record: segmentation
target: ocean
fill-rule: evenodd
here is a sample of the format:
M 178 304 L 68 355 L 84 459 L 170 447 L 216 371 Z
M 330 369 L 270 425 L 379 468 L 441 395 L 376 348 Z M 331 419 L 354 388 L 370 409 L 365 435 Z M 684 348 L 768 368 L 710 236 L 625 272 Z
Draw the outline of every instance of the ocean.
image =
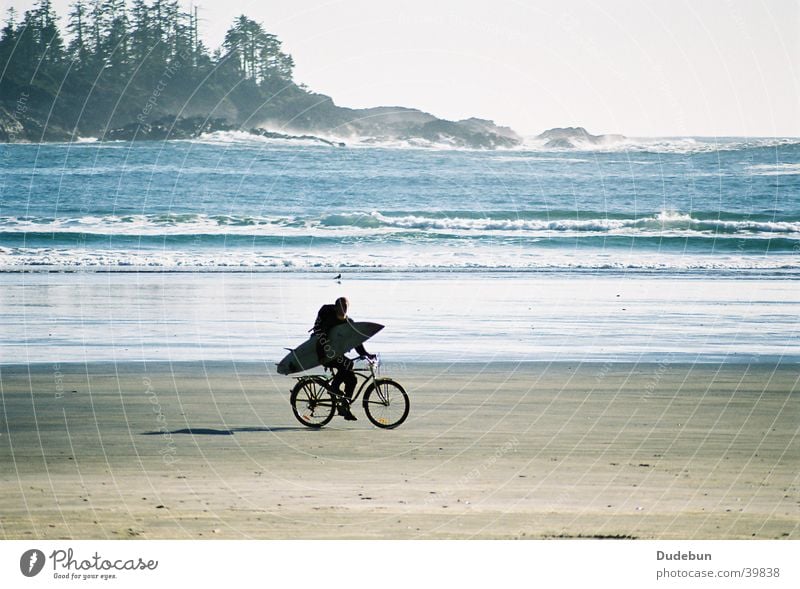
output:
M 0 363 L 140 359 L 226 359 L 278 361 L 283 347 L 300 344 L 319 306 L 343 294 L 352 298 L 354 317 L 388 325 L 373 343 L 389 358 L 399 361 L 728 361 L 797 360 L 800 262 L 800 140 L 788 138 L 678 138 L 627 140 L 613 145 L 554 151 L 532 142 L 513 150 L 481 151 L 354 144 L 344 148 L 262 139 L 236 133 L 217 133 L 192 141 L 0 145 L 0 319 Z

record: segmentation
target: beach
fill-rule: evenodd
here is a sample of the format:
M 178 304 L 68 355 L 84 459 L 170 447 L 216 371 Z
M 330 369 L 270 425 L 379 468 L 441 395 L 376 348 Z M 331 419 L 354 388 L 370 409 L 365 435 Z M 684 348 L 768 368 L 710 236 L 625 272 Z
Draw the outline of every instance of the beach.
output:
M 0 237 L 0 537 L 8 539 L 371 538 L 478 538 L 797 539 L 800 516 L 798 423 L 800 194 L 800 142 L 791 138 L 648 138 L 570 149 L 531 143 L 507 150 L 420 149 L 412 146 L 302 146 L 224 132 L 186 141 L 3 145 Z M 401 382 L 412 398 L 409 419 L 394 431 L 375 429 L 358 406 L 354 424 L 338 418 L 320 431 L 309 430 L 295 420 L 288 401 L 293 379 L 275 374 L 275 362 L 307 339 L 319 308 L 346 295 L 352 319 L 386 326 L 366 346 L 381 355 L 383 372 Z
M 288 400 L 293 379 L 276 375 L 272 363 L 236 362 L 126 362 L 15 363 L 0 366 L 0 514 L 0 533 L 4 539 L 181 539 L 482 538 L 797 539 L 800 535 L 800 497 L 798 479 L 800 406 L 797 363 L 546 363 L 387 363 L 385 371 L 409 390 L 412 411 L 406 423 L 391 431 L 372 427 L 358 406 L 354 424 L 338 418 L 318 431 L 295 422 Z
M 696 2 L 686 11 L 664 2 L 463 3 L 272 2 L 266 3 L 12 0 L 0 37 L 0 395 L 0 586 L 111 581 L 119 588 L 329 584 L 355 587 L 645 587 L 677 585 L 800 587 L 796 558 L 800 527 L 800 2 Z

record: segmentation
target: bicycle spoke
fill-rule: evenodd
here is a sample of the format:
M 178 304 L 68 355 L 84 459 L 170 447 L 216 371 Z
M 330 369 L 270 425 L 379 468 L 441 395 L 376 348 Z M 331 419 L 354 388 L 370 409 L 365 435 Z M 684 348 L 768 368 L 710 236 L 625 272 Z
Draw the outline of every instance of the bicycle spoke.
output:
M 408 396 L 399 384 L 390 380 L 379 380 L 368 392 L 365 398 L 364 407 L 368 417 L 373 424 L 382 428 L 391 428 L 401 424 L 406 419 L 409 409 Z
M 329 391 L 313 380 L 305 380 L 298 383 L 292 393 L 291 402 L 294 414 L 303 425 L 316 428 L 321 427 L 328 423 L 333 417 L 335 409 L 335 404 Z

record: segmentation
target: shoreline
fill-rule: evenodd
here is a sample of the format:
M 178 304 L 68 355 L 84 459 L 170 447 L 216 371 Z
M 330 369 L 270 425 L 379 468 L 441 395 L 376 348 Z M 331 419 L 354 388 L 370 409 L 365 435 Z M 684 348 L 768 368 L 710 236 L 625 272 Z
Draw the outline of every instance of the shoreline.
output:
M 504 369 L 508 368 L 525 369 L 555 369 L 603 366 L 607 365 L 626 369 L 649 368 L 664 366 L 679 369 L 689 369 L 695 366 L 710 367 L 770 367 L 783 368 L 800 367 L 800 359 L 796 358 L 787 359 L 767 357 L 753 361 L 751 356 L 751 360 L 723 361 L 708 359 L 699 359 L 691 362 L 682 360 L 670 361 L 644 360 L 640 361 L 599 359 L 577 360 L 524 360 L 520 361 L 508 360 L 490 360 L 483 362 L 471 360 L 444 361 L 440 360 L 383 360 L 382 365 L 395 369 L 399 367 L 404 371 L 418 367 L 426 369 L 438 368 L 473 369 Z M 251 368 L 268 367 L 266 374 L 283 377 L 294 377 L 320 370 L 316 368 L 290 375 L 278 375 L 273 368 L 278 362 L 274 360 L 249 360 L 215 359 L 141 360 L 122 359 L 118 360 L 94 359 L 82 361 L 66 360 L 19 362 L 0 362 L 0 368 L 8 370 L 35 368 L 57 365 L 68 369 L 73 368 L 99 366 L 118 366 L 131 368 L 145 366 L 161 369 L 168 367 L 184 367 L 193 368 L 198 365 L 218 369 L 228 369 L 238 366 Z
M 394 431 L 373 429 L 357 406 L 358 422 L 335 420 L 320 430 L 309 430 L 294 420 L 288 400 L 293 379 L 275 376 L 260 363 L 128 363 L 120 364 L 18 365 L 0 370 L 3 416 L 0 420 L 0 537 L 7 539 L 152 539 L 535 538 L 620 537 L 643 539 L 796 539 L 800 537 L 796 467 L 800 454 L 797 426 L 800 409 L 800 382 L 796 365 L 669 365 L 534 363 L 522 365 L 407 365 L 386 371 L 408 390 L 412 407 L 408 421 Z
M 441 275 L 446 276 L 515 275 L 530 276 L 540 274 L 544 277 L 569 275 L 579 277 L 639 277 L 671 279 L 721 279 L 762 278 L 782 280 L 800 279 L 800 267 L 778 268 L 701 268 L 691 269 L 669 268 L 581 268 L 577 267 L 551 268 L 495 268 L 489 267 L 475 268 L 467 267 L 445 268 L 417 268 L 409 269 L 332 266 L 328 268 L 284 268 L 277 266 L 242 266 L 238 267 L 224 266 L 209 266 L 162 268 L 146 266 L 101 267 L 82 267 L 76 268 L 53 266 L 25 266 L 16 268 L 0 268 L 0 276 L 25 274 L 34 275 L 100 275 L 117 274 L 121 275 L 142 274 L 152 275 L 231 274 L 239 275 L 244 274 L 295 276 L 316 276 L 334 273 L 346 273 L 351 277 L 360 275 L 379 276 L 384 275 L 419 276 Z
M 6 275 L 0 279 L 5 294 L 0 310 L 9 319 L 0 346 L 0 363 L 102 360 L 224 360 L 275 361 L 308 337 L 308 327 L 322 303 L 344 295 L 354 302 L 354 318 L 375 321 L 390 327 L 374 338 L 373 347 L 387 361 L 485 362 L 490 361 L 650 362 L 729 363 L 800 362 L 800 352 L 791 345 L 796 338 L 799 307 L 794 280 L 737 279 L 736 284 L 710 277 L 685 278 L 665 276 L 493 273 L 450 273 L 402 273 L 348 274 L 336 281 L 333 274 L 188 273 L 172 275 L 126 273 Z

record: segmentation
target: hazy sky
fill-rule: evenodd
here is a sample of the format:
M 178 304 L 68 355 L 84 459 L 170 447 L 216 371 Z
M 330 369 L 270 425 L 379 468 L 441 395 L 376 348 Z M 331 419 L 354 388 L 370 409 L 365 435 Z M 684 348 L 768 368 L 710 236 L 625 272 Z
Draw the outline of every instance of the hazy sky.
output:
M 218 46 L 233 18 L 243 12 L 277 34 L 296 61 L 295 79 L 349 107 L 399 105 L 416 107 L 448 119 L 477 116 L 508 125 L 524 134 L 533 134 L 554 126 L 582 125 L 592 132 L 618 132 L 633 136 L 658 135 L 800 135 L 800 0 L 558 0 L 554 1 L 512 0 L 200 0 L 201 34 L 212 49 Z M 24 10 L 32 0 L 0 0 Z M 62 18 L 66 16 L 68 0 L 53 2 Z

